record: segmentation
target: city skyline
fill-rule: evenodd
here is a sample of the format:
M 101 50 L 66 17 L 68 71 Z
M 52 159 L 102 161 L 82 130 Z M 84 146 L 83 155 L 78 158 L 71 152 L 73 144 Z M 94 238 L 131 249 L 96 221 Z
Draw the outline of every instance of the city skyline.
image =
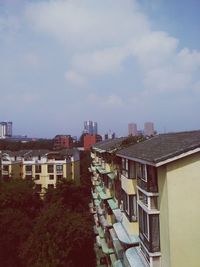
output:
M 44 0 L 30 1 L 20 0 L 12 1 L 2 0 L 0 4 L 0 87 L 1 99 L 0 108 L 1 120 L 9 119 L 14 122 L 14 133 L 24 135 L 39 137 L 52 137 L 59 133 L 69 133 L 74 136 L 82 132 L 82 123 L 88 118 L 93 121 L 98 121 L 99 133 L 105 133 L 110 129 L 119 136 L 127 135 L 127 126 L 130 121 L 137 122 L 139 130 L 145 121 L 153 121 L 157 132 L 170 132 L 200 129 L 200 123 L 195 118 L 200 110 L 200 63 L 199 20 L 200 2 L 193 0 L 189 1 L 183 0 L 181 4 L 171 0 L 112 0 L 106 1 L 78 0 L 70 1 L 60 0 L 54 1 Z

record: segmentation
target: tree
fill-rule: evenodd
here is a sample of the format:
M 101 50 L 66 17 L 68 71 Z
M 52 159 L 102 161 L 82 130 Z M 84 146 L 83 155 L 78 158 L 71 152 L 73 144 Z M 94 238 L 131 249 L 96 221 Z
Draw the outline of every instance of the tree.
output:
M 42 205 L 42 202 L 39 196 L 34 189 L 34 183 L 31 181 L 19 179 L 14 179 L 16 180 L 9 180 L 5 182 L 0 182 L 0 210 L 9 209 L 7 208 L 18 210 L 22 212 L 31 218 L 32 218 L 36 217 L 39 212 Z
M 20 249 L 22 245 L 27 239 L 33 227 L 35 218 L 39 214 L 42 203 L 39 197 L 35 192 L 33 188 L 33 184 L 29 181 L 17 180 L 11 180 L 9 181 L 0 183 L 0 234 L 1 238 L 0 247 L 0 260 L 1 266 L 8 267 L 14 267 L 12 266 L 21 267 L 26 267 L 23 263 L 19 257 Z
M 92 267 L 95 266 L 95 258 L 93 249 L 94 239 L 91 222 L 89 216 L 67 209 L 58 202 L 46 206 L 37 221 L 33 232 L 25 243 L 21 252 L 21 257 L 26 266 L 33 267 L 39 267 L 43 266 L 48 267 L 84 267 L 88 266 Z

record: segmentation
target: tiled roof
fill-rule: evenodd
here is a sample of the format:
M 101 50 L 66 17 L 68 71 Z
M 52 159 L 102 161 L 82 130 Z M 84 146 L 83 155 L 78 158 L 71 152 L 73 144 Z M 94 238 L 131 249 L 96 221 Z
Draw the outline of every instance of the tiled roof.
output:
M 143 160 L 150 162 L 155 164 L 174 157 L 192 150 L 199 147 L 200 149 L 200 130 L 196 131 L 192 131 L 162 134 L 156 136 L 143 142 L 130 146 L 124 149 L 118 151 L 117 155 L 122 156 Z
M 107 151 L 108 152 L 118 148 L 120 148 L 120 146 L 122 143 L 126 138 L 127 137 L 122 137 L 120 138 L 110 139 L 99 142 L 92 146 L 94 148 L 95 148 Z

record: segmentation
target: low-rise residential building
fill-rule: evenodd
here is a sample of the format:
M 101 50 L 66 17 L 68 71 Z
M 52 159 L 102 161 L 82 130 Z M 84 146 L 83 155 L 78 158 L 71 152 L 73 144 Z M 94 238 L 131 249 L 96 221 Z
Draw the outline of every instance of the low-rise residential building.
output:
M 91 156 L 93 160 L 90 169 L 91 173 L 93 202 L 91 204 L 91 211 L 94 215 L 97 245 L 97 263 L 104 263 L 105 266 L 115 266 L 115 264 L 122 264 L 126 249 L 131 246 L 135 247 L 139 245 L 139 240 L 138 236 L 139 230 L 136 214 L 131 213 L 134 203 L 134 198 L 136 204 L 136 183 L 131 183 L 130 188 L 125 188 L 122 191 L 121 182 L 121 173 L 126 170 L 121 168 L 121 162 L 120 158 L 116 157 L 116 152 L 123 147 L 123 144 L 126 138 L 118 138 L 116 139 L 112 139 L 101 142 L 93 146 Z M 130 206 L 129 204 L 130 198 L 132 201 Z
M 35 182 L 37 190 L 43 194 L 47 188 L 55 187 L 57 182 L 61 179 L 73 180 L 77 183 L 81 182 L 80 181 L 80 164 L 79 151 L 75 149 L 68 149 L 60 151 L 34 150 L 22 151 L 13 152 L 9 151 L 2 152 L 2 156 L 1 166 L 2 172 L 2 179 L 20 178 L 33 180 Z
M 93 189 L 92 187 L 93 203 L 91 205 L 95 220 L 98 246 L 101 252 L 104 266 L 147 267 L 184 267 L 188 266 L 193 267 L 198 267 L 200 260 L 200 234 L 199 230 L 200 218 L 200 214 L 198 206 L 200 199 L 200 181 L 199 177 L 200 159 L 200 131 L 185 132 L 164 134 L 158 135 L 143 142 L 128 146 L 122 149 L 103 148 L 103 142 L 95 145 L 92 150 L 93 164 L 90 168 L 92 175 Z M 115 168 L 117 175 L 113 179 L 113 186 L 106 182 L 106 177 L 112 176 L 112 171 L 104 166 L 108 163 L 114 160 L 117 166 Z M 112 160 L 108 160 L 107 153 Z M 114 184 L 118 184 L 117 191 Z M 108 192 L 108 188 L 114 188 Z M 112 220 L 108 219 L 111 214 Z

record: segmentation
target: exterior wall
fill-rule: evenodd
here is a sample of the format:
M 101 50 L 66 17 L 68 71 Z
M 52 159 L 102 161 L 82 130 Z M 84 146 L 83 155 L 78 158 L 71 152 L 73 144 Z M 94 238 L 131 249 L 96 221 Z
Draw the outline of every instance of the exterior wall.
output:
M 12 170 L 11 174 L 12 172 L 12 177 L 13 179 L 17 179 L 22 178 L 22 167 L 21 163 L 13 163 L 12 166 Z
M 170 239 L 169 232 L 169 216 L 168 197 L 168 189 L 166 175 L 166 166 L 161 166 L 163 167 L 158 168 L 158 181 L 159 193 L 158 204 L 160 212 L 160 235 L 161 253 L 162 257 L 161 259 L 162 263 L 162 267 L 170 267 L 170 244 L 169 237 Z
M 184 267 L 198 267 L 200 260 L 200 233 L 199 229 L 200 221 L 199 205 L 200 201 L 200 196 L 199 192 L 200 184 L 199 172 L 200 168 L 200 153 L 189 156 L 171 163 L 166 166 L 166 179 L 164 173 L 159 177 L 160 201 L 160 215 L 161 243 L 162 263 L 162 267 L 175 267 L 179 266 Z
M 91 146 L 95 144 L 96 142 L 96 135 L 85 135 L 83 140 L 84 144 L 84 150 L 90 150 Z
M 55 135 L 54 141 L 53 139 L 54 143 L 53 146 L 55 150 L 57 150 L 65 148 L 72 148 L 73 144 L 73 142 L 71 136 L 65 135 L 57 135 L 56 137 Z
M 4 179 L 13 178 L 15 179 L 20 178 L 24 179 L 28 178 L 34 181 L 36 185 L 41 186 L 41 193 L 45 193 L 45 189 L 47 189 L 49 185 L 56 187 L 56 183 L 58 182 L 60 178 L 64 178 L 68 180 L 73 180 L 77 183 L 80 183 L 80 160 L 74 161 L 73 156 L 68 159 L 57 160 L 53 158 L 52 159 L 45 156 L 38 160 L 38 157 L 33 156 L 30 160 L 26 160 L 21 158 L 16 161 L 15 158 L 10 157 L 10 161 L 2 161 L 1 167 L 2 171 L 2 175 Z M 53 170 L 49 174 L 48 169 L 48 165 L 53 165 Z M 36 173 L 36 166 L 41 165 L 41 171 Z M 63 167 L 60 170 L 55 167 L 60 164 Z M 31 170 L 26 170 L 26 166 L 31 166 Z M 2 170 L 6 168 L 8 169 L 8 171 Z M 52 176 L 50 180 L 50 175 Z M 38 190 L 40 193 L 39 189 Z
M 72 179 L 78 184 L 80 184 L 80 162 L 79 160 L 77 161 L 72 161 Z

